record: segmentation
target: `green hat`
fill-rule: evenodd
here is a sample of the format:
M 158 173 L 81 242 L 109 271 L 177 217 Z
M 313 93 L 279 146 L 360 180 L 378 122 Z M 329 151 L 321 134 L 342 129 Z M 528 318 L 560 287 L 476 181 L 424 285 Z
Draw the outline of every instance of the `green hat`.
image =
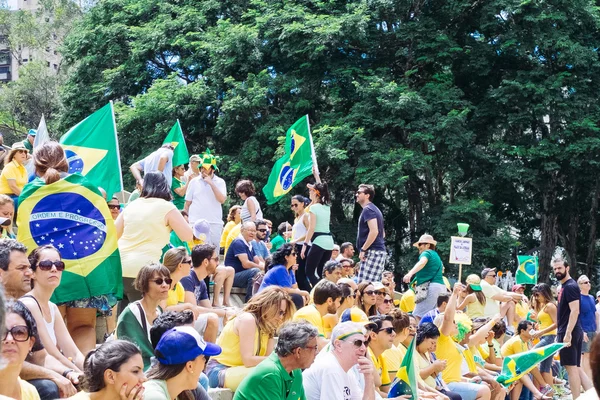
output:
M 205 152 L 200 155 L 200 161 L 201 167 L 207 168 L 211 167 L 215 169 L 215 171 L 219 171 L 219 168 L 217 166 L 217 162 L 220 157 L 216 157 L 211 153 L 210 149 L 207 148 Z
M 481 291 L 482 289 L 480 285 L 481 281 L 481 278 L 475 274 L 472 274 L 467 277 L 466 282 L 474 291 Z

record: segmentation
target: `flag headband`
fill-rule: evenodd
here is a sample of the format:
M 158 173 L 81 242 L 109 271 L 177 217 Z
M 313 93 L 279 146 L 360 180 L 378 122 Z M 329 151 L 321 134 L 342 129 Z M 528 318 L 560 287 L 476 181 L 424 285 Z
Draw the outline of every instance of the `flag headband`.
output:
M 364 331 L 353 331 L 343 335 L 340 335 L 337 339 L 342 341 L 351 336 L 356 334 L 360 334 L 364 336 L 365 335 Z

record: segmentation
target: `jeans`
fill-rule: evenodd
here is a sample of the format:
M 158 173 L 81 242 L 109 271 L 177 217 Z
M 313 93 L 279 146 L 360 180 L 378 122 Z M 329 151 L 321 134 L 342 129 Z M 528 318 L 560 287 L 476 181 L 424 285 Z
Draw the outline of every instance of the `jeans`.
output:
M 253 279 L 261 270 L 257 268 L 251 268 L 240 272 L 236 272 L 234 276 L 233 286 L 238 287 L 246 288 L 247 292 L 246 293 L 245 302 L 248 302 L 252 296 L 253 286 Z
M 539 343 L 534 346 L 534 348 L 539 348 L 551 344 L 555 343 L 556 335 L 546 335 L 541 337 Z M 550 373 L 553 360 L 553 357 L 550 357 L 540 363 L 539 368 L 540 372 Z
M 35 379 L 27 381 L 35 387 L 39 395 L 41 400 L 54 400 L 60 398 L 59 390 L 57 385 L 52 381 L 48 379 Z

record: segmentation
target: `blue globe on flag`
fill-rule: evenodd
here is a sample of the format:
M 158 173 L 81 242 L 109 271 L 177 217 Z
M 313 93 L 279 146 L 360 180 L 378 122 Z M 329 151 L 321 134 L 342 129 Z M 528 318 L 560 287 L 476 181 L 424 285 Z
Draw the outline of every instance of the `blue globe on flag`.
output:
M 106 239 L 107 228 L 105 219 L 100 211 L 90 201 L 80 194 L 67 192 L 51 194 L 43 198 L 34 206 L 30 216 L 29 227 L 33 239 L 38 246 L 52 244 L 58 249 L 63 259 L 72 260 L 80 259 L 94 254 L 101 249 Z
M 531 260 L 531 259 L 524 262 L 524 269 L 526 273 L 533 276 L 536 272 L 536 265 L 534 261 L 534 260 Z
M 65 152 L 69 166 L 69 172 L 70 174 L 77 173 L 82 173 L 82 172 L 84 168 L 84 162 L 82 158 L 76 153 L 70 149 L 66 149 Z
M 281 170 L 279 177 L 279 182 L 281 186 L 284 191 L 288 191 L 292 187 L 294 175 L 294 169 L 289 166 L 290 165 L 285 165 Z

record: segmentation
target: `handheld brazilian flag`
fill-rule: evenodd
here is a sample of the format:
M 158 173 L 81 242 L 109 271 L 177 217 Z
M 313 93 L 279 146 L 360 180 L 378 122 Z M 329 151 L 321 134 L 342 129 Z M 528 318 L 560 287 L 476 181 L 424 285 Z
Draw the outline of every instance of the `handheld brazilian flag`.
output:
M 64 149 L 69 163 L 69 174 L 78 172 L 85 176 L 93 185 L 101 187 L 106 191 L 108 200 L 115 193 L 123 190 L 118 142 L 113 107 L 111 102 L 73 127 L 61 137 L 60 142 Z
M 121 299 L 123 290 L 120 256 L 117 246 L 116 229 L 106 202 L 96 187 L 80 174 L 74 174 L 49 185 L 39 178 L 26 185 L 19 198 L 18 231 L 17 240 L 25 244 L 30 251 L 41 245 L 54 245 L 59 251 L 66 266 L 60 284 L 53 294 L 52 301 L 58 303 L 104 295 L 114 295 Z
M 267 183 L 263 188 L 268 204 L 273 204 L 286 194 L 297 184 L 312 173 L 313 163 L 313 151 L 308 116 L 306 115 L 294 123 L 287 131 L 284 152 L 284 156 L 277 160 L 272 170 Z
M 538 256 L 526 256 L 518 255 L 518 267 L 515 278 L 517 284 L 537 284 L 538 278 Z
M 404 395 L 409 395 L 411 400 L 419 400 L 418 391 L 418 387 L 417 370 L 414 358 L 416 344 L 415 342 L 415 338 L 413 338 L 404 357 L 388 394 L 388 397 L 392 398 Z
M 189 163 L 189 155 L 187 147 L 183 133 L 181 127 L 179 120 L 178 119 L 169 132 L 167 136 L 162 144 L 170 144 L 174 147 L 174 152 L 172 162 L 173 167 Z
M 563 343 L 554 343 L 549 345 L 534 349 L 521 353 L 505 357 L 500 375 L 496 377 L 497 382 L 507 387 L 531 371 L 533 368 L 546 359 L 552 356 L 558 351 L 566 345 Z

